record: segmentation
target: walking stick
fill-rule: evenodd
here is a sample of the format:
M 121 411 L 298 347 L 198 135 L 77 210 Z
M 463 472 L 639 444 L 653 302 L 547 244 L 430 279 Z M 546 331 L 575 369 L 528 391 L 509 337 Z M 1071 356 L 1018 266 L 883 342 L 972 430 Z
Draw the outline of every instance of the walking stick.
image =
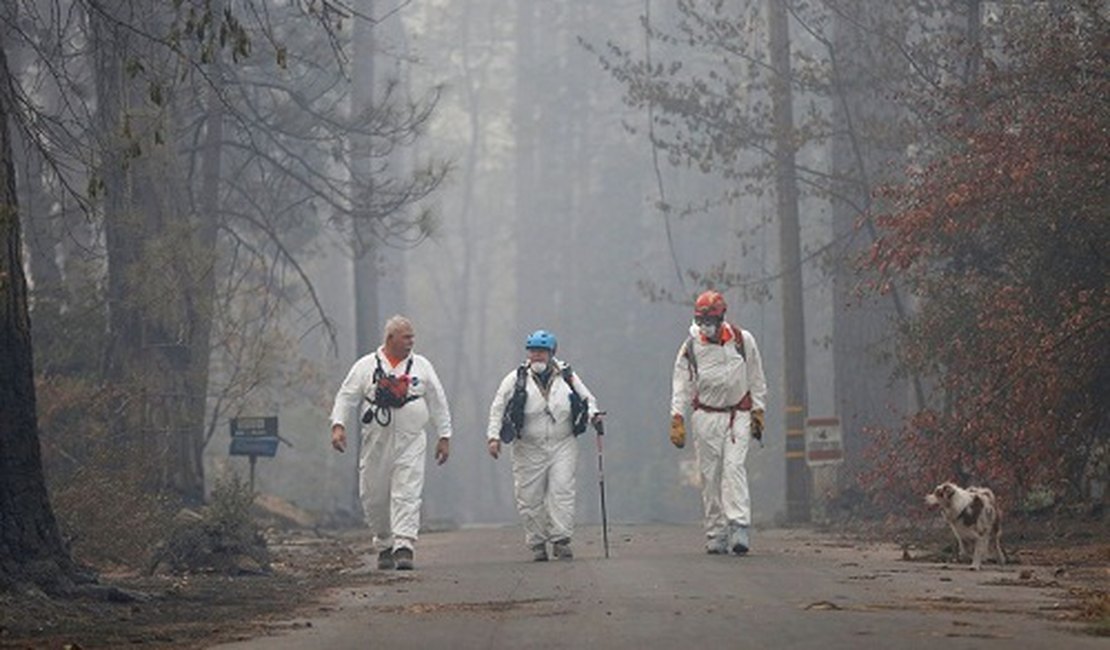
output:
M 604 433 L 604 428 L 603 423 L 600 419 L 596 419 L 593 423 L 597 433 L 596 437 L 598 454 L 598 466 L 599 486 L 603 532 L 603 542 L 605 558 L 609 559 L 609 546 L 607 530 L 607 518 L 603 462 L 603 445 L 602 440 Z M 604 415 L 604 412 L 599 412 L 598 415 Z

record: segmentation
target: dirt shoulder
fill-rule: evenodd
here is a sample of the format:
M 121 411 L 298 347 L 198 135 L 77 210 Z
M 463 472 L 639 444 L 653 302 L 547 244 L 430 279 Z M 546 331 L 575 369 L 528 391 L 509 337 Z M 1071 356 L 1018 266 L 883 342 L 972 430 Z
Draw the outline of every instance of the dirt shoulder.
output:
M 1008 567 L 1019 567 L 994 581 L 998 586 L 1019 586 L 1059 589 L 1068 601 L 1052 616 L 1060 620 L 1078 623 L 1086 633 L 1110 638 L 1110 517 L 1017 517 L 1004 522 L 1002 543 Z M 946 525 L 936 517 L 924 520 L 847 521 L 819 528 L 817 532 L 840 538 L 849 546 L 861 543 L 890 544 L 901 550 L 901 560 L 909 562 L 938 563 L 959 567 L 968 564 L 968 560 L 957 561 L 954 537 Z
M 318 611 L 320 599 L 329 589 L 376 580 L 375 575 L 359 575 L 365 538 L 362 531 L 319 532 L 310 530 L 270 531 L 266 535 L 271 557 L 271 572 L 234 576 L 208 574 L 143 576 L 133 572 L 101 572 L 100 582 L 140 596 L 133 602 L 115 602 L 88 599 L 54 600 L 40 593 L 0 594 L 0 648 L 114 648 L 139 645 L 163 648 L 202 648 L 216 642 L 252 638 L 268 626 L 288 625 L 281 622 L 301 611 Z
M 146 576 L 125 572 L 102 572 L 100 582 L 145 596 L 133 602 L 108 602 L 82 599 L 59 601 L 34 593 L 0 595 L 0 648 L 100 648 L 137 646 L 178 649 L 207 647 L 220 642 L 243 640 L 305 625 L 330 609 L 328 595 L 338 588 L 355 585 L 388 584 L 403 578 L 365 569 L 370 552 L 366 530 L 327 531 L 270 529 L 266 534 L 271 556 L 271 573 L 235 576 L 200 574 L 184 576 Z M 1067 524 L 1031 521 L 1010 523 L 1003 542 L 1011 565 L 1022 567 L 998 577 L 1010 584 L 1058 588 L 1069 596 L 1069 604 L 1054 615 L 1082 624 L 1087 633 L 1110 636 L 1110 536 L 1105 522 L 1078 521 Z M 953 562 L 947 529 L 906 523 L 882 522 L 821 528 L 798 537 L 820 547 L 822 553 L 835 554 L 841 546 L 849 558 L 863 545 L 876 545 L 908 562 Z

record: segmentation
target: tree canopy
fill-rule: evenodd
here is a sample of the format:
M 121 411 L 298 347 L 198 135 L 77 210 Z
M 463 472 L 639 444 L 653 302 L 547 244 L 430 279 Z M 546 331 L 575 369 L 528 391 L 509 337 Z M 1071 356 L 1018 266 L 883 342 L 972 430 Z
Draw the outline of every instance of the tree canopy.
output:
M 876 220 L 881 235 L 862 262 L 873 273 L 867 291 L 883 292 L 895 281 L 909 288 L 920 307 L 900 332 L 902 366 L 934 380 L 933 401 L 910 418 L 905 431 L 878 435 L 876 483 L 899 494 L 924 467 L 927 478 L 986 483 L 1021 496 L 1037 490 L 1072 499 L 1083 494 L 1085 472 L 1104 455 L 1110 429 L 1110 214 L 1108 170 L 1110 159 L 1109 23 L 1093 3 L 1082 3 L 1075 12 L 1064 15 L 1042 11 L 1024 15 L 985 56 L 982 76 L 941 103 L 940 132 L 944 138 L 933 156 L 911 171 L 906 182 L 883 191 L 892 208 Z

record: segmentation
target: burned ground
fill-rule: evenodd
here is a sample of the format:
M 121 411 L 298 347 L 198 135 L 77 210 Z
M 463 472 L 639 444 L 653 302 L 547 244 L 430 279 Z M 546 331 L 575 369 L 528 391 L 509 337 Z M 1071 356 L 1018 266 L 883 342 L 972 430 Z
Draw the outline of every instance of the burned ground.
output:
M 217 641 L 253 637 L 269 627 L 295 625 L 282 622 L 300 612 L 314 611 L 319 599 L 328 589 L 392 577 L 359 574 L 362 531 L 340 532 L 287 531 L 271 530 L 266 532 L 271 556 L 270 571 L 232 575 L 209 573 L 146 576 L 136 571 L 118 571 L 100 574 L 100 581 L 137 597 L 131 603 L 84 599 L 52 599 L 39 592 L 0 595 L 0 648 L 102 648 L 141 645 L 170 648 L 203 647 Z

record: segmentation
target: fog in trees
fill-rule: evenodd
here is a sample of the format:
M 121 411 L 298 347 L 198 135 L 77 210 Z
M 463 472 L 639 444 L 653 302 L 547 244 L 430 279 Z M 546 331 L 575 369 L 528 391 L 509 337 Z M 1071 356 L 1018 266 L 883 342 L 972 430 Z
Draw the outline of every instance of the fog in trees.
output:
M 1037 125 L 1036 109 L 1006 70 L 1049 70 L 1062 57 L 1086 63 L 1107 22 L 1089 1 L 1020 8 L 1013 3 L 854 0 L 850 2 L 454 0 L 329 3 L 6 0 L 2 28 L 16 111 L 9 117 L 33 338 L 40 443 L 53 500 L 64 527 L 93 526 L 88 512 L 125 484 L 132 498 L 113 501 L 146 536 L 118 552 L 139 553 L 175 506 L 201 503 L 219 477 L 249 472 L 246 457 L 228 456 L 231 417 L 277 416 L 281 442 L 275 457 L 257 460 L 254 490 L 304 509 L 323 523 L 357 523 L 356 457 L 331 450 L 327 414 L 349 365 L 379 343 L 384 319 L 401 312 L 416 325 L 416 350 L 434 362 L 450 402 L 454 427 L 451 461 L 427 470 L 423 520 L 430 527 L 514 522 L 510 463 L 485 454 L 488 409 L 499 380 L 523 359 L 525 336 L 542 327 L 558 336 L 558 355 L 583 377 L 607 413 L 605 461 L 609 518 L 619 522 L 694 521 L 702 516 L 692 449 L 676 450 L 667 441 L 672 367 L 691 322 L 693 298 L 708 287 L 725 293 L 729 320 L 755 334 L 770 386 L 765 444 L 751 447 L 748 463 L 756 524 L 861 513 L 874 504 L 863 481 L 912 438 L 922 475 L 1005 483 L 1019 500 L 1034 494 L 1082 500 L 1106 480 L 1107 410 L 1096 399 L 1106 356 L 1072 353 L 1069 340 L 1091 345 L 1107 315 L 1105 213 L 1077 181 L 1057 228 L 1036 235 L 1048 247 L 1066 230 L 1095 242 L 1085 270 L 1059 269 L 1050 287 L 1014 270 L 997 241 L 1039 249 L 1015 229 L 963 208 L 958 181 L 944 186 L 953 223 L 975 224 L 965 243 L 989 256 L 922 244 L 898 228 L 922 219 L 921 176 L 983 132 L 1000 141 L 1019 130 L 992 129 L 992 100 L 1004 95 L 1029 111 L 1021 125 Z M 1061 446 L 1079 445 L 1057 472 L 1025 485 L 947 445 L 943 457 L 929 458 L 927 424 L 962 411 L 950 353 L 923 362 L 923 318 L 951 306 L 952 336 L 986 327 L 974 305 L 1038 287 L 1060 298 L 1049 307 L 1012 314 L 1005 332 L 1071 327 L 1074 337 L 1044 345 L 1044 364 L 1078 365 L 1071 422 L 1053 431 Z M 846 462 L 811 473 L 804 463 L 807 418 L 840 418 Z M 581 439 L 577 519 L 600 520 L 594 446 Z M 973 298 L 961 294 L 960 274 L 972 267 L 976 278 L 1008 278 Z M 1072 125 L 1105 125 L 1105 109 L 1070 101 Z M 1015 49 L 1031 32 L 1059 29 L 1052 48 Z M 912 272 L 951 268 L 964 263 L 944 288 Z M 1044 153 L 1056 172 L 1100 163 Z M 1005 408 L 998 390 L 981 397 L 976 409 Z M 1082 75 L 1052 92 L 1100 82 Z M 1018 377 L 1058 375 L 1027 366 Z

